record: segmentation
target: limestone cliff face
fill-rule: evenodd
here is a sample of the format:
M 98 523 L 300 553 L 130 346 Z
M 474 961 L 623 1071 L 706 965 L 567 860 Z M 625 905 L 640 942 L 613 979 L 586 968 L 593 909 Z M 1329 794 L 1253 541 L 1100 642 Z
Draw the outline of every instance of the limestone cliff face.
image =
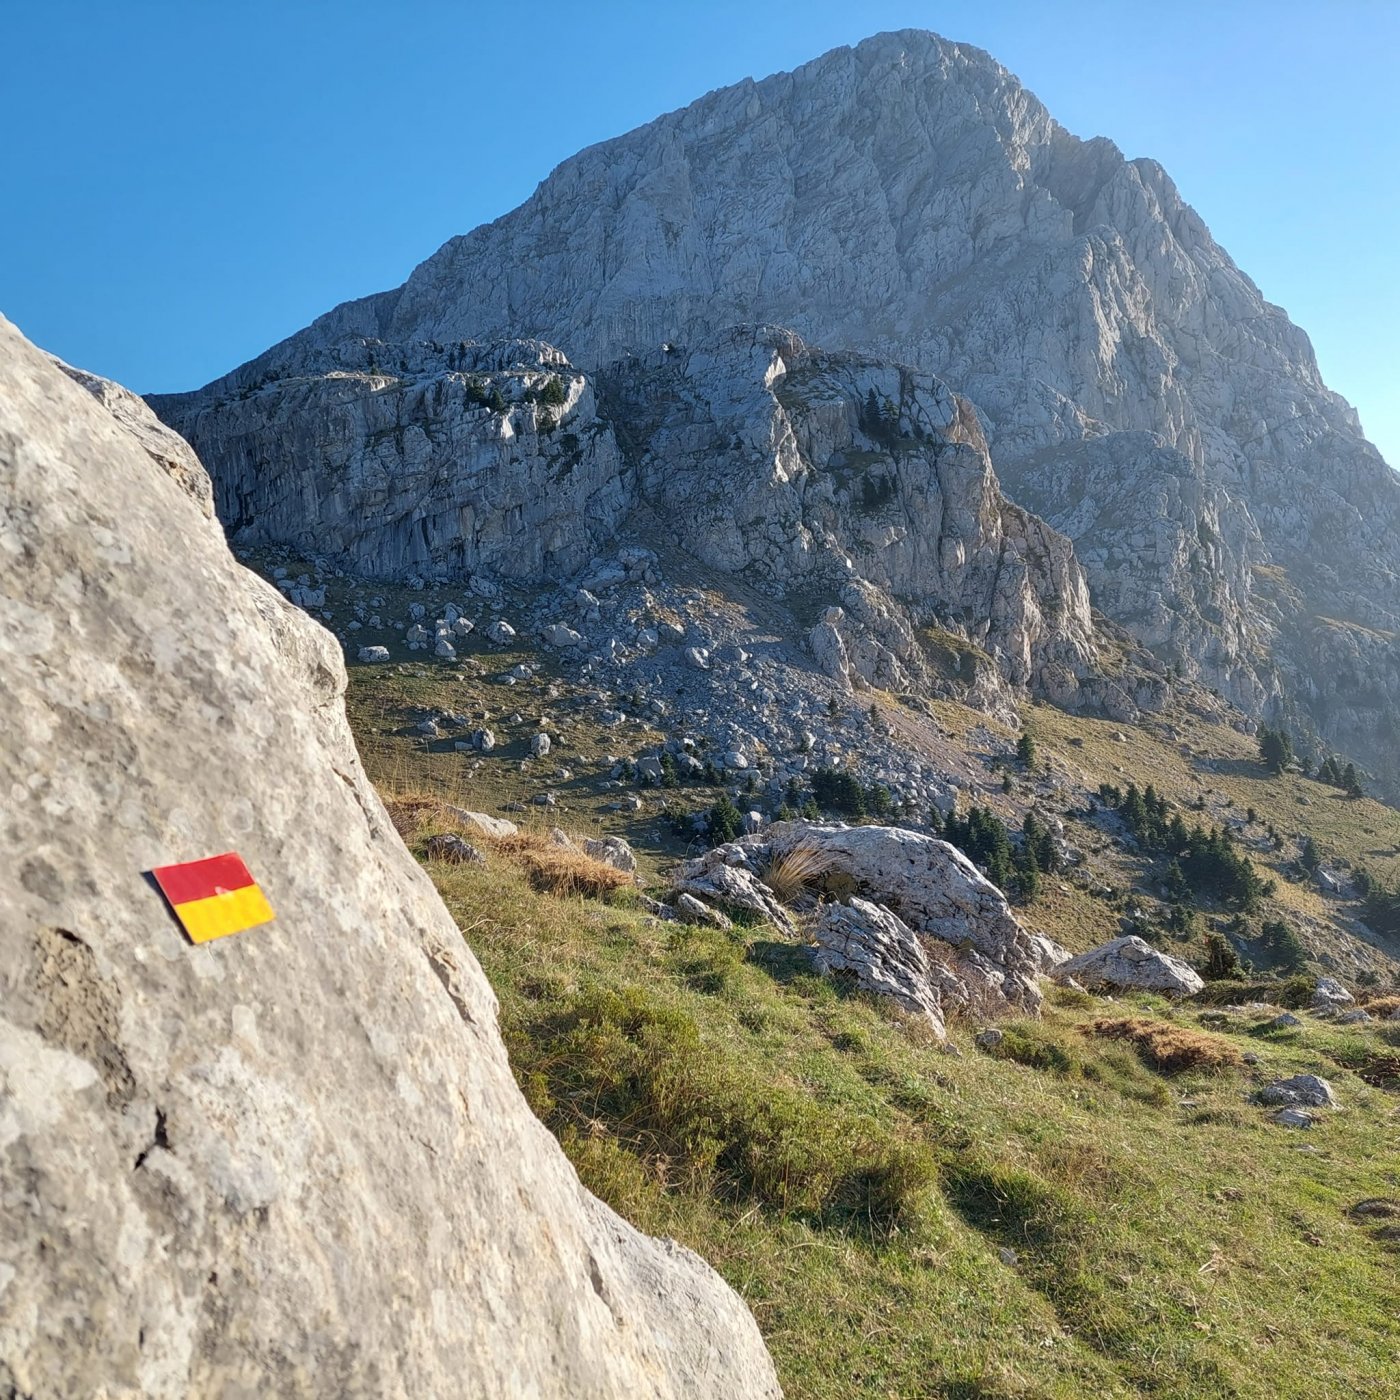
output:
M 211 398 L 154 401 L 214 463 L 219 511 L 238 543 L 287 543 L 366 575 L 458 576 L 480 572 L 522 582 L 558 582 L 576 574 L 612 540 L 641 537 L 652 547 L 678 546 L 722 574 L 782 597 L 806 590 L 832 610 L 830 645 L 814 644 L 824 670 L 897 690 L 932 679 L 922 628 L 933 625 L 969 646 L 957 691 L 983 703 L 1006 704 L 1014 692 L 1031 686 L 1075 702 L 1094 655 L 1088 592 L 1068 541 L 1002 496 L 975 411 L 932 375 L 868 356 L 823 354 L 784 329 L 746 327 L 716 333 L 685 352 L 669 349 L 620 361 L 598 376 L 583 374 L 544 342 L 405 346 L 347 338 L 324 350 L 293 346 L 252 385 Z
M 1003 498 L 975 412 L 934 376 L 867 356 L 825 353 L 776 328 L 737 328 L 681 349 L 621 361 L 603 376 L 605 407 L 637 450 L 641 493 L 670 524 L 676 540 L 705 563 L 785 596 L 804 594 L 827 605 L 813 644 L 828 669 L 846 666 L 871 684 L 898 690 L 930 677 L 928 626 L 952 633 L 995 662 L 996 672 L 1014 688 L 1064 686 L 1071 695 L 1095 658 L 1088 592 L 1068 540 Z
M 208 488 L 135 403 L 95 381 L 88 394 L 0 320 L 0 790 L 0 1180 L 0 1392 L 28 1395 L 190 1395 L 777 1396 L 774 1374 L 748 1310 L 694 1254 L 642 1236 L 585 1193 L 555 1141 L 531 1115 L 510 1074 L 490 987 L 430 883 L 398 839 L 360 768 L 340 703 L 345 674 L 335 640 L 236 563 L 200 503 Z M 198 948 L 185 942 L 143 871 L 235 848 L 243 854 L 278 914 L 274 923 Z
M 1005 489 L 1052 516 L 1081 545 L 1094 598 L 1171 661 L 1263 714 L 1302 704 L 1325 737 L 1400 783 L 1400 757 L 1385 736 L 1400 683 L 1400 483 L 1361 434 L 1354 411 L 1322 383 L 1307 337 L 1235 265 L 1154 161 L 1125 159 L 1109 140 L 1076 140 L 1015 79 L 982 51 L 906 30 L 832 52 L 790 73 L 735 85 L 566 161 L 514 213 L 445 244 L 397 290 L 337 308 L 291 341 L 205 391 L 199 403 L 242 389 L 291 346 L 327 345 L 350 333 L 396 341 L 523 335 L 545 338 L 586 370 L 669 343 L 685 347 L 736 324 L 777 323 L 830 350 L 859 350 L 932 371 L 978 406 Z M 1368 683 L 1332 693 L 1358 646 L 1358 626 L 1371 639 Z M 1164 514 L 1146 515 L 1137 486 Z
M 371 575 L 458 574 L 481 570 L 520 580 L 578 569 L 613 531 L 633 495 L 612 430 L 597 415 L 591 381 L 571 367 L 562 354 L 541 342 L 399 346 L 350 337 L 326 348 L 302 347 L 263 367 L 258 381 L 194 404 L 158 398 L 152 401 L 213 463 L 218 512 L 234 539 L 247 543 L 285 542 Z

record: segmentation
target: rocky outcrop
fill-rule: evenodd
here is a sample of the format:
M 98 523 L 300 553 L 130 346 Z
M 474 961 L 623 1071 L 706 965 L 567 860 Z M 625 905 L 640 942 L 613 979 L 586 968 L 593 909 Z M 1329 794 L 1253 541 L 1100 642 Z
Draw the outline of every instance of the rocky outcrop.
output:
M 979 658 L 988 684 L 998 677 L 1014 687 L 1060 688 L 1071 698 L 1095 658 L 1088 592 L 1067 540 L 1003 498 L 975 412 L 934 376 L 867 356 L 825 353 L 774 327 L 729 329 L 687 350 L 672 349 L 624 361 L 601 376 L 604 406 L 636 451 L 641 492 L 674 527 L 678 542 L 704 564 L 777 594 L 824 597 L 827 605 L 810 638 L 814 655 L 827 674 L 897 691 L 946 679 L 938 636 L 948 637 L 968 660 L 961 688 L 976 686 Z
M 282 543 L 362 574 L 441 577 L 478 573 L 538 584 L 596 572 L 596 556 L 619 535 L 638 538 L 778 598 L 824 596 L 830 636 L 813 635 L 814 660 L 828 674 L 856 684 L 951 693 L 1009 714 L 1013 694 L 1034 686 L 1065 703 L 1098 702 L 1097 692 L 1080 693 L 1095 656 L 1087 590 L 1068 541 L 1002 496 L 975 413 L 933 376 L 863 356 L 822 354 L 782 329 L 760 327 L 730 329 L 685 353 L 663 351 L 614 366 L 594 384 L 540 342 L 406 347 L 349 338 L 324 351 L 293 343 L 257 383 L 205 401 L 154 400 L 214 464 L 220 514 L 239 544 Z M 541 633 L 547 645 L 566 650 L 584 645 L 580 631 L 555 618 Z
M 1185 963 L 1155 949 L 1138 936 L 1123 936 L 1057 965 L 1052 974 L 1057 981 L 1075 981 L 1087 989 L 1102 988 L 1163 992 L 1175 996 L 1190 996 L 1202 990 L 1204 983 L 1197 973 Z
M 613 533 L 635 496 L 612 431 L 597 415 L 591 382 L 550 346 L 537 342 L 402 346 L 349 338 L 329 347 L 291 346 L 253 382 L 192 405 L 156 396 L 152 404 L 198 447 L 214 476 L 218 513 L 236 543 L 286 543 L 367 576 L 459 577 L 479 571 L 509 579 L 530 580 L 577 571 Z
M 930 958 L 911 929 L 888 908 L 854 897 L 848 904 L 824 903 L 810 930 L 816 942 L 812 963 L 821 973 L 849 973 L 863 990 L 890 998 L 910 1014 L 922 1018 L 941 1038 L 945 1031 L 940 987 L 932 972 Z
M 694 895 L 761 913 L 789 932 L 794 926 L 763 875 L 800 851 L 812 873 L 811 889 L 848 902 L 854 896 L 897 913 L 901 925 L 954 951 L 948 962 L 956 976 L 966 958 L 968 976 L 1001 1005 L 1037 1010 L 1043 997 L 1037 982 L 1044 965 L 1044 947 L 1017 921 L 1001 891 L 991 884 L 958 849 L 941 840 L 904 828 L 873 825 L 856 827 L 796 821 L 776 823 L 765 831 L 717 847 L 683 867 L 676 886 Z
M 180 455 L 151 454 L 129 429 L 0 321 L 0 705 L 0 786 L 0 1174 L 6 1185 L 0 1244 L 0 1391 L 33 1396 L 243 1394 L 350 1395 L 777 1395 L 775 1377 L 748 1310 L 703 1262 L 679 1246 L 645 1238 L 591 1197 L 514 1086 L 487 981 L 429 882 L 403 847 L 360 768 L 342 710 L 343 662 L 332 638 L 232 560 Z M 204 946 L 187 943 L 142 872 L 236 847 L 277 911 L 275 922 Z
M 832 350 L 858 350 L 933 371 L 976 404 L 1009 496 L 1043 510 L 1082 547 L 1097 602 L 1184 671 L 1263 714 L 1294 718 L 1400 785 L 1400 757 L 1390 724 L 1400 696 L 1400 483 L 1364 438 L 1353 409 L 1323 384 L 1308 338 L 1237 267 L 1153 160 L 1127 160 L 1108 139 L 1076 140 L 1003 68 L 980 50 L 907 29 L 833 51 L 792 72 L 734 85 L 562 163 L 518 210 L 445 244 L 397 290 L 345 305 L 171 412 L 182 425 L 203 406 L 252 390 L 272 366 L 350 334 L 396 342 L 541 336 L 589 371 L 666 345 L 689 347 L 736 324 L 776 323 Z

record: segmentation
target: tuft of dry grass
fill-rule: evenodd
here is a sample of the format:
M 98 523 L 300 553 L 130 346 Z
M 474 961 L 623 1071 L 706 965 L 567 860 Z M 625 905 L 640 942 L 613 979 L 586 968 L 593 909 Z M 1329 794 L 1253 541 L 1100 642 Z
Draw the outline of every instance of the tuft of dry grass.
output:
M 819 847 L 811 844 L 799 844 L 767 864 L 760 877 L 782 904 L 791 905 L 802 899 L 822 877 L 832 870 L 831 857 Z
M 524 869 L 532 885 L 539 891 L 559 897 L 577 897 L 602 898 L 634 883 L 632 876 L 570 845 L 561 845 L 544 832 L 522 830 L 515 835 L 486 841 L 489 847 L 509 858 Z
M 383 798 L 386 810 L 400 837 L 409 845 L 432 832 L 455 832 L 467 836 L 474 845 L 499 854 L 524 870 L 533 887 L 542 893 L 563 897 L 603 898 L 634 883 L 633 876 L 591 856 L 572 843 L 564 844 L 544 830 L 521 830 L 511 837 L 493 838 L 463 824 L 453 813 L 453 805 L 434 795 L 415 791 Z
M 1154 1069 L 1169 1073 L 1192 1069 L 1217 1071 L 1242 1065 L 1241 1053 L 1231 1042 L 1222 1037 L 1146 1017 L 1102 1018 L 1083 1028 L 1084 1033 L 1106 1039 L 1126 1041 L 1134 1047 L 1142 1059 Z
M 1370 998 L 1362 1003 L 1363 1008 L 1374 1017 L 1382 1019 L 1390 1017 L 1400 1011 L 1400 995 L 1393 994 Z
M 453 824 L 445 821 L 444 802 L 434 797 L 416 793 L 402 796 L 382 796 L 383 805 L 399 837 L 408 845 L 429 824 L 440 827 Z

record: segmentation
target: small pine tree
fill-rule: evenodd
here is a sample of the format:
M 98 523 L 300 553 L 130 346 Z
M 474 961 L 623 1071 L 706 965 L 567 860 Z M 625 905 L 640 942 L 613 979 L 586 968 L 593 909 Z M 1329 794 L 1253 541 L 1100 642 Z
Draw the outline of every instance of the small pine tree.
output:
M 743 821 L 742 814 L 725 791 L 708 811 L 708 832 L 712 845 L 719 845 L 736 839 L 742 832 Z
M 1179 861 L 1174 857 L 1168 867 L 1165 879 L 1165 883 L 1169 900 L 1176 904 L 1183 901 L 1189 893 L 1189 886 Z
M 1239 956 L 1233 946 L 1223 934 L 1211 931 L 1206 938 L 1206 960 L 1201 972 L 1209 980 L 1219 980 L 1239 977 L 1241 970 Z
M 1025 902 L 1030 902 L 1038 897 L 1040 890 L 1040 871 L 1035 845 L 1032 841 L 1028 840 L 1015 860 L 1016 879 L 1020 898 Z
M 1293 750 L 1290 736 L 1282 729 L 1275 730 L 1268 726 L 1262 726 L 1259 731 L 1258 738 L 1260 758 L 1268 769 L 1275 773 L 1282 773 L 1293 759 Z
M 1259 942 L 1270 963 L 1279 970 L 1287 972 L 1301 971 L 1306 965 L 1307 952 L 1295 929 L 1282 919 L 1265 921 L 1261 927 Z
M 1028 769 L 1034 766 L 1036 759 L 1036 745 L 1032 736 L 1028 733 L 1023 732 L 1017 743 L 1017 757 L 1019 762 Z
M 1348 797 L 1359 798 L 1364 794 L 1357 771 L 1354 764 L 1349 762 L 1343 771 L 1341 785 Z

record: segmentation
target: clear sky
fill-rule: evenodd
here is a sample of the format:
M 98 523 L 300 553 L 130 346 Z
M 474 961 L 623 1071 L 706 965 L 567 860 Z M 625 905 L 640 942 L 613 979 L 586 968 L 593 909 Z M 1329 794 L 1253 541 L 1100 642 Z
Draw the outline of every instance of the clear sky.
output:
M 991 51 L 1078 136 L 1108 135 L 1129 155 L 1157 157 L 1243 269 L 1312 336 L 1326 380 L 1355 404 L 1370 437 L 1400 467 L 1400 0 L 843 0 L 583 0 L 493 4 L 411 0 L 0 0 L 0 309 L 46 349 L 141 391 L 193 388 L 254 355 L 341 300 L 397 284 L 445 239 L 508 211 L 569 154 L 741 78 L 779 71 L 880 30 L 920 26 Z

